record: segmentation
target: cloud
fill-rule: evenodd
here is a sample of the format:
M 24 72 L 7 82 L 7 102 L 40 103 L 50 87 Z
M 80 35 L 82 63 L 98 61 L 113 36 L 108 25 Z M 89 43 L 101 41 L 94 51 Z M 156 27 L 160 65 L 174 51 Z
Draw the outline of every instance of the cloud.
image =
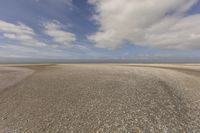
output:
M 101 48 L 105 48 L 112 49 L 119 48 L 123 46 L 124 42 L 129 42 L 136 45 L 143 46 L 165 49 L 200 49 L 200 44 L 199 46 L 200 38 L 200 27 L 197 25 L 200 25 L 200 14 L 192 15 L 187 16 L 187 13 L 192 6 L 196 4 L 198 0 L 166 0 L 161 2 L 160 0 L 89 0 L 89 3 L 95 6 L 96 13 L 92 17 L 99 26 L 99 30 L 95 33 L 89 36 L 88 35 L 88 39 L 94 42 L 96 47 Z
M 43 36 L 40 34 L 35 33 L 33 29 L 22 23 L 18 23 L 16 24 L 7 22 L 0 20 L 0 37 L 4 40 L 8 41 L 12 41 L 16 44 L 30 46 L 44 47 L 43 46 L 54 48 L 70 48 L 75 46 L 74 42 L 76 41 L 76 35 L 70 32 L 65 31 L 64 26 L 62 24 L 55 20 L 53 21 L 44 23 L 44 24 L 41 28 L 41 32 L 42 32 L 50 37 L 51 41 L 47 41 L 47 38 L 43 38 L 43 41 L 41 41 L 37 38 L 41 38 Z M 47 42 L 49 43 L 44 43 Z
M 3 57 L 16 57 L 33 58 L 49 58 L 51 59 L 56 58 L 63 57 L 65 56 L 65 52 L 64 51 L 66 50 L 61 50 L 53 48 L 49 46 L 50 47 L 28 47 L 24 45 L 8 44 L 1 44 L 0 47 L 0 60 Z
M 4 39 L 9 40 L 13 40 L 19 42 L 20 44 L 32 46 L 46 46 L 46 44 L 42 42 L 39 41 L 36 37 L 36 35 L 33 29 L 29 27 L 22 23 L 15 24 L 6 22 L 1 20 L 0 21 L 0 33 L 3 33 L 0 36 Z
M 16 24 L 10 23 L 0 20 L 0 37 L 4 39 L 5 40 L 10 40 L 18 42 L 20 44 L 30 46 L 44 46 L 51 45 L 46 43 L 39 40 L 38 37 L 41 35 L 36 34 L 33 29 L 22 23 L 18 23 Z M 58 47 L 63 46 L 61 47 L 69 48 L 73 46 L 73 44 L 76 40 L 76 35 L 70 32 L 65 31 L 63 28 L 64 26 L 60 23 L 58 21 L 54 20 L 54 21 L 44 23 L 43 27 L 40 29 L 43 30 L 44 34 L 48 35 L 52 40 L 52 42 L 49 41 L 49 42 L 52 46 L 55 42 L 57 46 Z M 43 40 L 45 40 L 44 38 Z
M 72 47 L 74 42 L 76 41 L 76 37 L 75 34 L 74 34 L 70 32 L 65 31 L 63 28 L 62 24 L 61 24 L 57 21 L 54 21 L 50 22 L 44 23 L 44 29 L 45 27 L 44 32 L 45 34 L 51 37 L 54 42 L 61 46 L 63 46 L 67 48 Z

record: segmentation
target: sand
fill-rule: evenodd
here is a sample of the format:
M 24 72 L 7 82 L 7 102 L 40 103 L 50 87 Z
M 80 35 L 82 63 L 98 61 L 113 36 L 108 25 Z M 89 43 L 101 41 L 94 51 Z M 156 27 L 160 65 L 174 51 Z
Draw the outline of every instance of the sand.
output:
M 16 67 L 10 67 L 0 66 L 0 91 L 2 91 L 6 88 L 10 88 L 9 87 L 16 84 L 27 77 L 33 73 L 33 70 L 28 69 L 24 68 L 23 69 Z
M 70 64 L 66 65 L 30 65 L 0 66 L 0 133 L 22 133 L 20 132 L 30 133 L 34 132 L 39 133 L 48 132 L 52 133 L 79 132 L 83 133 L 106 132 L 139 132 L 170 132 L 200 132 L 200 66 L 191 64 L 181 65 L 165 65 L 147 64 L 149 65 L 139 64 L 135 65 L 131 64 Z

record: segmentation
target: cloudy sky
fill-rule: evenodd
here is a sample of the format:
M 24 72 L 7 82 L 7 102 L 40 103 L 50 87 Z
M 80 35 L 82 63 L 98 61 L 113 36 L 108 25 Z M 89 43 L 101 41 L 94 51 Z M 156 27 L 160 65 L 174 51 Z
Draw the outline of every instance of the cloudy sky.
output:
M 144 58 L 150 59 L 155 58 L 160 58 L 164 59 L 169 57 L 174 58 L 200 58 L 200 0 L 113 0 L 0 0 L 0 59 L 28 59 L 32 58 L 37 59 L 121 59 Z

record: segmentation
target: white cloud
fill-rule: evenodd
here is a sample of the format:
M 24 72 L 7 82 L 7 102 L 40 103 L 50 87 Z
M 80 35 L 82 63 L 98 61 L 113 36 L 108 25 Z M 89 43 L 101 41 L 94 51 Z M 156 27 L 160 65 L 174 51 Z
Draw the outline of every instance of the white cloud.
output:
M 0 47 L 0 60 L 2 56 L 3 57 L 22 57 L 39 58 L 37 59 L 42 58 L 55 58 L 64 57 L 65 53 L 64 51 L 66 50 L 60 50 L 55 48 L 49 47 L 28 47 L 24 45 L 5 44 L 1 44 Z
M 62 25 L 58 22 L 56 21 L 52 21 L 54 22 L 48 22 L 44 24 L 45 29 L 44 32 L 46 34 L 52 38 L 54 42 L 61 46 L 67 47 L 68 48 L 73 46 L 73 44 L 76 40 L 76 38 L 75 34 L 74 34 L 70 32 L 68 32 L 64 30 Z
M 95 6 L 96 12 L 93 17 L 99 26 L 99 30 L 95 34 L 88 36 L 89 40 L 96 42 L 96 47 L 113 49 L 121 47 L 126 40 L 136 45 L 152 47 L 166 49 L 191 49 L 200 48 L 199 41 L 200 43 L 200 27 L 197 25 L 200 25 L 200 14 L 187 16 L 187 11 L 199 0 L 166 0 L 162 1 L 158 0 L 89 0 L 89 3 Z
M 7 22 L 0 20 L 0 38 L 7 41 L 11 41 L 10 43 L 14 42 L 14 43 L 19 45 L 34 46 L 40 46 L 38 47 L 45 46 L 50 47 L 55 49 L 61 47 L 65 48 L 69 48 L 73 46 L 75 46 L 74 43 L 76 40 L 76 35 L 70 32 L 65 31 L 64 26 L 62 24 L 55 20 L 50 22 L 44 23 L 43 27 L 40 29 L 53 40 L 52 41 L 47 41 L 49 42 L 48 44 L 44 42 L 48 40 L 45 38 L 44 37 L 42 42 L 38 38 L 42 36 L 40 34 L 36 34 L 33 29 L 22 23 L 18 23 L 16 24 Z
M 0 21 L 0 33 L 2 33 L 2 35 L 0 35 L 3 39 L 13 40 L 19 42 L 20 44 L 34 46 L 46 46 L 46 44 L 42 42 L 41 42 L 35 37 L 36 35 L 33 29 L 29 27 L 22 23 L 15 24 L 6 22 L 1 20 Z

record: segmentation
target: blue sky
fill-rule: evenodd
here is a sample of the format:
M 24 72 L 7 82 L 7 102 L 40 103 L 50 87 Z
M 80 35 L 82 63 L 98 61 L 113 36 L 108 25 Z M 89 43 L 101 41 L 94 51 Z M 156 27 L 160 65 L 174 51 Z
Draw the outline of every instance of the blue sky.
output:
M 59 59 L 121 59 L 144 58 L 150 59 L 155 58 L 174 58 L 178 57 L 189 58 L 200 58 L 200 0 L 166 0 L 161 3 L 157 0 L 146 0 L 142 1 L 138 0 L 16 0 L 1 0 L 0 9 L 0 58 L 17 58 L 28 59 L 32 58 Z

